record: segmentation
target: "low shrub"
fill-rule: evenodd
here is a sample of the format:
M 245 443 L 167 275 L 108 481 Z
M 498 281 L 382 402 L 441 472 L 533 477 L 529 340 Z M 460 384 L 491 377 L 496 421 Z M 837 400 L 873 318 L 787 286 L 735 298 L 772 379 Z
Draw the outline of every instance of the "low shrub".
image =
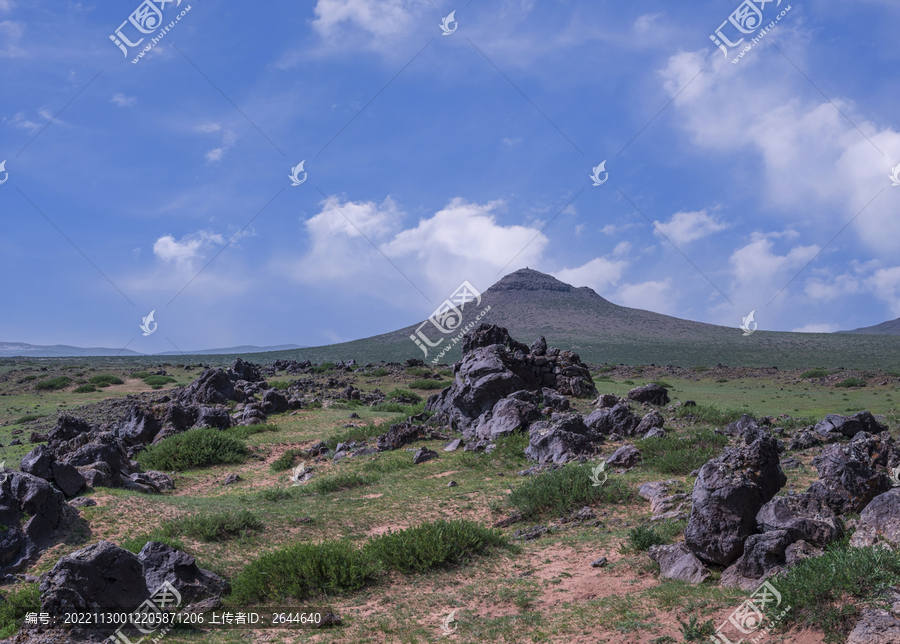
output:
M 386 376 L 390 374 L 389 370 L 385 368 L 377 368 L 371 371 L 362 374 L 368 377 L 381 377 Z
M 152 387 L 161 387 L 167 384 L 177 382 L 177 380 L 170 376 L 150 375 L 142 379 L 144 382 Z
M 695 615 L 691 615 L 687 623 L 679 619 L 683 636 L 686 642 L 698 641 L 713 635 L 715 632 L 714 620 L 710 619 L 701 623 Z
M 145 533 L 141 533 L 135 536 L 130 535 L 126 537 L 119 542 L 119 546 L 135 554 L 139 553 L 148 542 L 156 542 L 163 543 L 179 550 L 183 550 L 185 546 L 182 541 L 157 528 L 152 531 Z
M 372 420 L 363 425 L 355 426 L 347 428 L 345 430 L 331 436 L 324 441 L 330 450 L 334 451 L 339 443 L 345 443 L 357 441 L 367 441 L 378 436 L 386 431 L 386 428 L 377 426 Z
M 668 474 L 687 475 L 692 471 L 701 467 L 709 460 L 721 454 L 728 442 L 728 436 L 716 434 L 711 430 L 705 428 L 685 437 L 674 436 L 656 437 L 636 441 L 636 445 L 642 454 L 644 465 L 661 472 Z
M 382 563 L 385 567 L 395 569 L 403 573 L 422 572 L 432 568 L 458 564 L 476 555 L 495 547 L 510 548 L 509 542 L 499 531 L 490 529 L 471 521 L 463 520 L 439 521 L 426 523 L 397 532 L 389 532 L 373 539 L 366 543 L 363 550 Z
M 402 397 L 413 400 L 415 404 L 423 401 L 422 397 L 412 391 L 396 388 L 384 396 L 386 400 L 389 400 Z
M 24 621 L 26 614 L 33 612 L 39 612 L 41 608 L 39 584 L 33 583 L 24 585 L 5 594 L 5 601 L 0 601 L 0 638 L 9 638 L 15 635 Z
M 667 382 L 663 380 L 655 380 L 651 383 L 665 388 L 668 389 L 675 389 L 672 385 Z
M 136 372 L 131 374 L 130 378 L 143 379 L 148 377 L 152 375 L 148 372 L 142 371 L 140 372 Z
M 419 380 L 411 382 L 409 386 L 414 389 L 427 390 L 431 390 L 442 389 L 450 385 L 442 381 L 426 379 L 427 380 Z
M 834 385 L 837 387 L 847 388 L 856 387 L 864 387 L 866 384 L 865 380 L 855 377 L 849 377 Z
M 81 386 L 80 386 L 73 390 L 73 393 L 79 394 L 86 393 L 92 393 L 98 391 L 98 390 L 94 385 L 90 384 L 86 384 Z
M 13 421 L 13 425 L 26 423 L 46 417 L 46 415 L 25 415 Z
M 371 407 L 371 411 L 398 413 L 403 414 L 407 416 L 414 415 L 421 413 L 425 410 L 425 403 L 423 402 L 412 405 L 405 405 L 397 403 L 385 403 L 387 402 L 377 404 Z
M 342 473 L 321 478 L 314 479 L 308 484 L 305 487 L 314 492 L 324 493 L 328 493 L 360 487 L 371 484 L 377 479 L 370 475 L 366 475 L 351 473 Z
M 558 515 L 597 502 L 617 503 L 633 498 L 634 494 L 630 487 L 616 478 L 608 479 L 604 485 L 595 486 L 592 481 L 593 468 L 586 465 L 569 465 L 557 470 L 547 471 L 528 477 L 525 482 L 514 488 L 507 498 L 507 503 L 517 509 L 526 519 L 546 511 Z
M 692 369 L 690 370 L 697 372 L 705 372 L 710 370 L 710 367 L 702 366 L 695 366 L 690 368 Z
M 236 511 L 226 511 L 215 513 L 202 512 L 162 523 L 161 532 L 166 536 L 171 538 L 182 536 L 205 542 L 213 542 L 222 541 L 245 535 L 263 528 L 262 521 L 247 509 Z
M 418 367 L 409 367 L 404 372 L 408 374 L 420 378 L 425 378 L 433 376 L 432 370 L 428 368 Z
M 121 378 L 108 374 L 102 374 L 100 375 L 94 376 L 89 379 L 89 383 L 97 387 L 104 388 L 113 385 L 119 385 L 124 384 Z
M 829 371 L 823 368 L 814 368 L 816 369 L 809 370 L 801 374 L 800 377 L 804 379 L 809 378 L 821 378 L 830 375 Z
M 68 376 L 60 376 L 58 377 L 36 383 L 33 387 L 37 390 L 58 390 L 63 389 L 69 385 L 72 381 Z
M 273 380 L 268 382 L 272 387 L 278 390 L 287 390 L 291 385 L 293 381 L 285 380 Z
M 676 418 L 692 418 L 693 420 L 715 425 L 726 425 L 740 419 L 741 416 L 748 412 L 745 410 L 730 408 L 720 408 L 715 405 L 709 404 L 697 404 L 693 406 L 683 406 L 678 407 L 675 413 Z
M 621 553 L 646 551 L 654 545 L 662 545 L 670 543 L 686 526 L 686 520 L 677 522 L 669 522 L 654 526 L 638 526 L 629 530 L 626 541 L 620 549 Z
M 274 472 L 281 472 L 292 468 L 296 457 L 301 455 L 305 451 L 301 449 L 292 449 L 286 451 L 280 456 L 270 465 L 270 469 Z
M 316 593 L 332 595 L 350 592 L 376 581 L 380 571 L 379 563 L 369 553 L 358 550 L 345 540 L 328 540 L 317 544 L 299 543 L 284 547 L 263 555 L 248 564 L 233 580 L 231 598 L 238 604 L 247 605 L 266 600 L 276 601 L 291 598 L 302 600 Z
M 152 445 L 138 455 L 137 460 L 145 469 L 164 471 L 181 471 L 214 465 L 241 463 L 247 459 L 248 451 L 242 442 L 220 431 L 213 429 L 195 429 L 166 438 L 156 445 Z

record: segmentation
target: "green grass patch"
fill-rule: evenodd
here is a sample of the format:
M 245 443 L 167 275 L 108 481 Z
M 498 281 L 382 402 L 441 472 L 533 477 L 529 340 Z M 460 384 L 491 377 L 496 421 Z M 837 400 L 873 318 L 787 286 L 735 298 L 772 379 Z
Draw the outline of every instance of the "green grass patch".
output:
M 46 417 L 46 415 L 25 415 L 13 421 L 14 425 L 26 423 Z
M 358 550 L 345 540 L 330 540 L 319 543 L 297 543 L 268 553 L 251 562 L 237 575 L 232 584 L 231 599 L 238 604 L 249 605 L 262 600 L 281 600 L 289 598 L 301 600 L 318 593 L 333 595 L 354 591 L 376 581 L 381 569 L 377 561 L 368 553 Z
M 422 380 L 417 380 L 409 384 L 410 387 L 414 389 L 425 390 L 433 390 L 442 389 L 450 385 L 446 382 L 428 379 L 424 379 Z
M 220 464 L 244 463 L 249 452 L 242 442 L 235 438 L 215 429 L 196 429 L 169 437 L 157 444 L 149 446 L 146 450 L 139 454 L 137 460 L 145 469 L 164 471 L 182 471 Z
M 281 472 L 292 468 L 296 457 L 301 455 L 305 451 L 301 449 L 292 449 L 286 451 L 280 456 L 270 465 L 270 469 L 274 472 Z
M 332 453 L 339 443 L 347 443 L 352 442 L 367 441 L 387 431 L 384 427 L 377 426 L 371 420 L 367 424 L 346 428 L 345 430 L 333 435 L 324 441 Z
M 863 387 L 866 385 L 866 381 L 862 379 L 855 377 L 849 377 L 834 385 L 837 387 L 848 388 Z
M 9 638 L 16 634 L 22 624 L 27 613 L 40 611 L 41 606 L 39 584 L 26 584 L 5 595 L 5 601 L 0 601 L 0 638 Z
M 702 429 L 688 436 L 675 436 L 655 437 L 636 441 L 636 445 L 643 457 L 644 465 L 663 473 L 669 474 L 686 475 L 702 466 L 709 460 L 721 454 L 728 442 L 728 436 L 714 434 L 712 430 Z
M 806 379 L 807 378 L 821 378 L 830 375 L 829 371 L 823 368 L 817 368 L 806 371 L 800 375 L 800 378 Z
M 135 372 L 131 374 L 130 378 L 143 379 L 148 377 L 152 375 L 150 373 L 145 371 L 140 371 L 142 372 Z
M 391 373 L 388 369 L 384 368 L 377 368 L 371 371 L 362 374 L 368 377 L 381 377 L 389 375 Z
M 728 408 L 720 408 L 714 404 L 697 404 L 694 406 L 683 406 L 678 407 L 675 413 L 676 417 L 680 419 L 693 417 L 693 420 L 716 425 L 726 425 L 732 422 L 739 420 L 743 414 L 748 413 L 747 410 Z
M 279 431 L 278 426 L 270 424 L 256 424 L 252 425 L 242 425 L 230 427 L 221 433 L 237 439 L 244 440 L 256 434 L 268 432 L 275 432 Z
M 415 393 L 411 391 L 399 388 L 395 388 L 395 389 L 388 393 L 385 397 L 386 400 L 403 397 L 414 401 L 414 403 L 419 403 L 423 401 L 422 397 Z
M 33 387 L 37 390 L 50 390 L 48 391 L 64 389 L 73 381 L 68 376 L 60 376 L 58 377 L 36 383 Z
M 24 377 L 17 381 L 17 383 L 21 384 L 27 382 L 34 381 L 32 380 L 36 380 L 40 377 L 37 375 L 29 375 Z
M 702 366 L 695 366 L 690 368 L 692 369 L 690 370 L 697 372 L 705 372 L 710 370 L 710 367 Z
M 432 376 L 433 374 L 432 370 L 427 368 L 419 367 L 408 367 L 404 372 L 408 374 L 418 378 L 426 378 Z
M 182 541 L 164 531 L 160 527 L 151 531 L 132 536 L 130 534 L 120 541 L 118 545 L 124 549 L 137 555 L 148 542 L 159 542 L 170 546 L 176 549 L 183 550 L 185 546 Z
M 98 390 L 94 385 L 90 384 L 85 384 L 80 386 L 73 390 L 73 393 L 79 394 L 88 393 L 92 393 L 98 391 Z
M 206 542 L 214 542 L 223 541 L 246 535 L 263 528 L 262 521 L 253 513 L 245 509 L 236 511 L 226 511 L 215 513 L 202 512 L 162 523 L 161 531 L 165 536 L 172 538 L 183 536 L 195 540 Z
M 591 478 L 593 467 L 586 465 L 568 465 L 558 470 L 548 471 L 528 477 L 525 482 L 514 488 L 507 498 L 507 503 L 517 509 L 526 519 L 546 511 L 558 515 L 594 503 L 614 503 L 626 501 L 634 497 L 634 493 L 627 484 L 616 478 L 608 479 L 603 486 L 595 486 Z
M 652 381 L 652 383 L 665 388 L 668 389 L 675 389 L 672 385 L 667 382 L 663 380 L 654 380 L 656 381 Z
M 293 381 L 285 380 L 272 380 L 268 382 L 272 387 L 278 390 L 287 390 L 291 385 Z
M 651 546 L 671 543 L 678 534 L 683 531 L 686 525 L 686 520 L 676 522 L 668 522 L 658 525 L 649 526 L 641 525 L 628 530 L 627 539 L 620 549 L 622 553 L 647 551 Z
M 780 624 L 785 627 L 792 624 L 807 625 L 831 635 L 830 641 L 843 641 L 847 633 L 853 628 L 861 605 L 874 598 L 882 588 L 900 583 L 900 551 L 880 548 L 857 548 L 849 546 L 849 537 L 830 545 L 824 556 L 805 559 L 782 576 L 771 581 L 782 595 L 782 606 L 791 606 Z
M 321 478 L 314 479 L 305 486 L 311 491 L 322 493 L 330 493 L 364 486 L 372 483 L 377 480 L 375 476 L 353 473 L 343 473 Z
M 710 619 L 701 623 L 695 615 L 691 615 L 687 623 L 679 619 L 683 636 L 686 642 L 690 642 L 702 640 L 714 634 L 715 632 L 714 620 Z
M 152 387 L 160 387 L 166 384 L 177 382 L 177 380 L 170 376 L 150 375 L 142 379 L 144 382 Z
M 461 563 L 492 548 L 504 548 L 516 550 L 500 532 L 466 520 L 438 520 L 396 532 L 389 532 L 367 542 L 362 550 L 386 566 L 407 574 Z
M 372 411 L 381 412 L 400 413 L 408 416 L 422 413 L 425 409 L 425 402 L 419 402 L 421 403 L 410 405 L 405 405 L 397 403 L 380 403 L 375 405 L 370 408 Z
M 89 383 L 97 387 L 107 387 L 113 385 L 119 385 L 124 384 L 122 379 L 109 374 L 103 374 L 94 376 L 89 379 Z

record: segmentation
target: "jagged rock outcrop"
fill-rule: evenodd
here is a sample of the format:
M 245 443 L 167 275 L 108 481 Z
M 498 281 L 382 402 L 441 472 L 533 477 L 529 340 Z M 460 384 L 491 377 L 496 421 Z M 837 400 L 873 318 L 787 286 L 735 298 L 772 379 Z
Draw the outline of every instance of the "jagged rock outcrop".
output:
M 569 462 L 580 457 L 586 457 L 597 454 L 602 437 L 588 428 L 580 414 L 567 413 L 565 414 L 553 414 L 550 420 L 535 422 L 529 427 L 529 445 L 525 450 L 525 455 L 530 459 L 542 464 L 550 462 L 559 464 Z

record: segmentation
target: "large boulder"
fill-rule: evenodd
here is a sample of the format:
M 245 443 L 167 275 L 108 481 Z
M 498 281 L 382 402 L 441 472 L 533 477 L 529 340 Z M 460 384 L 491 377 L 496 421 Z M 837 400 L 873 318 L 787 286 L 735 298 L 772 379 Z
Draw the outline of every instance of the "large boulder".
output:
M 784 485 L 787 479 L 780 467 L 776 440 L 766 433 L 749 445 L 739 448 L 727 449 L 723 455 L 705 464 L 701 469 L 692 494 L 693 505 L 688 525 L 685 531 L 685 542 L 689 549 L 702 560 L 720 565 L 729 565 L 742 554 L 744 541 L 756 531 L 756 516 L 763 504 L 771 500 Z
M 20 471 L 48 480 L 52 478 L 51 467 L 55 461 L 55 456 L 51 448 L 45 445 L 39 445 L 23 457 L 20 464 Z
M 538 354 L 530 353 L 529 347 L 512 339 L 506 329 L 492 325 L 483 324 L 463 337 L 462 359 L 454 366 L 454 382 L 440 393 L 430 397 L 425 409 L 437 413 L 437 418 L 459 431 L 465 431 L 483 414 L 492 410 L 497 402 L 513 393 L 523 390 L 543 393 L 544 388 L 554 389 L 560 394 L 579 397 L 595 396 L 597 392 L 587 367 L 576 354 L 554 348 L 542 349 L 539 342 L 535 348 Z
M 757 527 L 763 532 L 785 531 L 791 543 L 801 540 L 820 546 L 824 546 L 839 538 L 843 533 L 843 524 L 827 504 L 808 494 L 797 494 L 785 496 L 777 496 L 762 506 L 756 516 Z
M 525 450 L 525 455 L 530 459 L 542 464 L 549 462 L 560 464 L 568 462 L 582 456 L 589 456 L 598 452 L 598 443 L 603 439 L 586 426 L 580 414 L 569 413 L 567 414 L 553 414 L 551 421 L 541 421 L 533 423 L 529 429 L 529 445 Z
M 882 544 L 896 549 L 900 544 L 900 488 L 896 487 L 874 498 L 861 513 L 857 528 L 850 541 L 850 545 L 856 547 L 868 547 Z
M 56 490 L 46 480 L 27 473 L 6 470 L 4 477 L 0 478 L 0 524 L 6 528 L 0 532 L 0 575 L 17 572 L 33 561 L 43 548 L 47 546 L 54 537 L 77 517 L 77 512 L 66 503 L 63 494 Z M 23 514 L 31 517 L 22 525 Z
M 429 432 L 424 425 L 419 425 L 406 422 L 391 425 L 388 432 L 377 437 L 376 442 L 377 449 L 381 451 L 396 450 L 406 445 L 420 440 L 424 440 L 429 437 Z
M 213 428 L 221 430 L 229 428 L 232 424 L 232 420 L 227 408 L 223 407 L 202 406 L 198 408 L 197 420 L 195 424 L 195 428 Z
M 499 437 L 525 431 L 531 423 L 541 419 L 542 415 L 538 406 L 540 402 L 540 396 L 527 390 L 523 390 L 512 394 L 498 401 L 491 410 L 486 412 L 480 416 L 473 425 L 463 432 L 463 436 L 467 440 L 474 438 L 492 441 Z
M 607 465 L 623 468 L 630 468 L 635 466 L 642 458 L 641 454 L 637 448 L 630 444 L 625 444 L 606 459 Z
M 785 551 L 792 539 L 786 530 L 776 530 L 760 534 L 750 535 L 745 541 L 743 554 L 730 566 L 723 572 L 720 581 L 721 585 L 728 587 L 737 587 L 748 592 L 758 587 L 764 578 L 783 568 L 786 562 Z
M 179 399 L 185 403 L 202 404 L 209 405 L 224 404 L 231 400 L 235 399 L 235 390 L 233 382 L 227 373 L 220 369 L 211 368 L 205 370 L 199 378 L 183 389 L 179 395 Z
M 229 378 L 233 380 L 241 380 L 249 382 L 258 382 L 263 380 L 259 367 L 254 364 L 246 362 L 240 358 L 237 358 L 228 371 Z
M 161 428 L 160 424 L 153 414 L 148 410 L 138 405 L 134 405 L 129 412 L 126 418 L 113 433 L 128 445 L 144 445 L 152 441 Z
M 648 551 L 649 557 L 660 565 L 660 577 L 677 580 L 695 584 L 703 583 L 711 574 L 701 561 L 682 543 L 652 546 Z
M 654 429 L 661 429 L 664 425 L 664 418 L 660 412 L 655 410 L 653 410 L 642 417 L 634 432 L 636 435 L 644 435 Z
M 268 389 L 263 395 L 262 404 L 263 402 L 263 409 L 266 414 L 272 414 L 281 413 L 288 410 L 289 406 L 287 398 L 275 389 Z
M 71 451 L 60 457 L 60 461 L 77 467 L 91 465 L 98 462 L 104 462 L 109 470 L 112 481 L 117 481 L 120 475 L 130 473 L 130 461 L 121 442 L 111 433 L 100 433 L 91 436 L 90 441 L 81 446 L 77 446 Z M 62 446 L 57 453 L 63 449 Z
M 627 395 L 628 399 L 641 403 L 648 403 L 660 406 L 669 404 L 670 400 L 666 388 L 656 384 L 650 384 L 634 388 L 629 391 Z
M 860 411 L 848 417 L 834 414 L 826 415 L 825 419 L 816 424 L 814 431 L 822 435 L 826 435 L 832 432 L 836 432 L 852 438 L 860 432 L 875 434 L 888 430 L 886 426 L 881 423 L 868 411 Z
M 121 610 L 131 612 L 151 596 L 144 577 L 143 566 L 138 556 L 109 542 L 101 541 L 62 557 L 42 579 L 40 586 L 41 596 L 41 609 L 53 615 L 60 615 L 65 610 L 86 610 L 92 607 Z
M 92 429 L 90 425 L 84 420 L 65 414 L 60 414 L 57 419 L 57 425 L 48 433 L 48 438 L 51 445 L 58 442 L 70 440 L 83 433 L 90 433 Z
M 53 479 L 58 488 L 69 498 L 76 496 L 86 485 L 86 478 L 72 465 L 64 463 L 53 463 L 52 470 Z
M 886 610 L 877 608 L 863 608 L 859 619 L 855 627 L 848 637 L 845 644 L 897 644 L 900 640 L 900 620 Z
M 604 435 L 617 434 L 625 436 L 636 435 L 641 419 L 632 412 L 630 406 L 626 403 L 619 403 L 612 407 L 597 409 L 591 412 L 585 419 L 585 424 L 594 432 Z
M 193 557 L 168 545 L 157 542 L 148 542 L 138 554 L 138 558 L 143 567 L 143 575 L 147 588 L 153 593 L 168 581 L 180 594 L 184 603 L 189 604 L 213 597 L 221 597 L 230 591 L 229 583 L 210 571 L 199 569 Z
M 877 496 L 891 489 L 892 485 L 891 480 L 886 474 L 876 471 L 874 466 L 878 460 L 886 459 L 887 455 L 877 454 L 870 454 L 871 442 L 868 434 L 860 433 L 848 444 L 844 445 L 836 443 L 826 445 L 821 454 L 813 459 L 813 464 L 819 472 L 819 479 L 811 484 L 808 490 L 808 494 L 824 502 L 838 515 L 850 512 L 859 513 Z

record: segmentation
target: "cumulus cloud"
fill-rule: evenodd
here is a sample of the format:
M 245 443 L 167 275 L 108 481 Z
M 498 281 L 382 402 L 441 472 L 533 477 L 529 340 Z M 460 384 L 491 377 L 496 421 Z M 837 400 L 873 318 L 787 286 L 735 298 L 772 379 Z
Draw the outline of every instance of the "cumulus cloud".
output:
M 615 293 L 615 303 L 625 306 L 669 314 L 676 314 L 679 295 L 672 285 L 672 277 L 664 280 L 622 285 Z
M 820 323 L 816 324 L 809 324 L 798 328 L 792 329 L 793 332 L 802 333 L 832 333 L 840 329 L 839 325 L 827 323 Z
M 312 22 L 315 29 L 326 38 L 332 36 L 339 30 L 340 26 L 349 24 L 369 32 L 375 36 L 381 37 L 393 35 L 403 32 L 411 23 L 413 12 L 421 3 L 404 0 L 318 0 L 314 10 L 315 18 Z
M 705 237 L 728 228 L 728 224 L 715 220 L 705 209 L 700 211 L 675 213 L 669 221 L 664 223 L 657 221 L 653 222 L 656 227 L 655 234 L 662 233 L 678 247 L 688 243 Z
M 25 24 L 21 22 L 5 20 L 7 21 L 0 21 L 0 57 L 8 57 L 12 58 L 24 56 L 25 52 L 16 45 L 25 32 Z M 9 9 L 14 5 L 9 4 Z M 2 10 L 2 5 L 0 5 L 0 10 Z
M 136 102 L 136 97 L 128 97 L 121 93 L 117 93 L 113 95 L 111 101 L 112 103 L 121 107 L 133 106 Z
M 629 264 L 627 260 L 614 260 L 604 257 L 598 257 L 579 267 L 557 271 L 554 275 L 557 279 L 577 287 L 586 286 L 591 288 L 599 293 L 607 291 L 609 287 L 616 285 L 621 280 L 622 274 Z
M 177 240 L 171 235 L 165 235 L 157 239 L 153 246 L 154 255 L 163 262 L 173 264 L 180 268 L 190 267 L 195 260 L 204 257 L 203 252 L 213 245 L 220 245 L 225 241 L 221 235 L 205 231 L 200 231 L 196 233 L 188 234 Z

